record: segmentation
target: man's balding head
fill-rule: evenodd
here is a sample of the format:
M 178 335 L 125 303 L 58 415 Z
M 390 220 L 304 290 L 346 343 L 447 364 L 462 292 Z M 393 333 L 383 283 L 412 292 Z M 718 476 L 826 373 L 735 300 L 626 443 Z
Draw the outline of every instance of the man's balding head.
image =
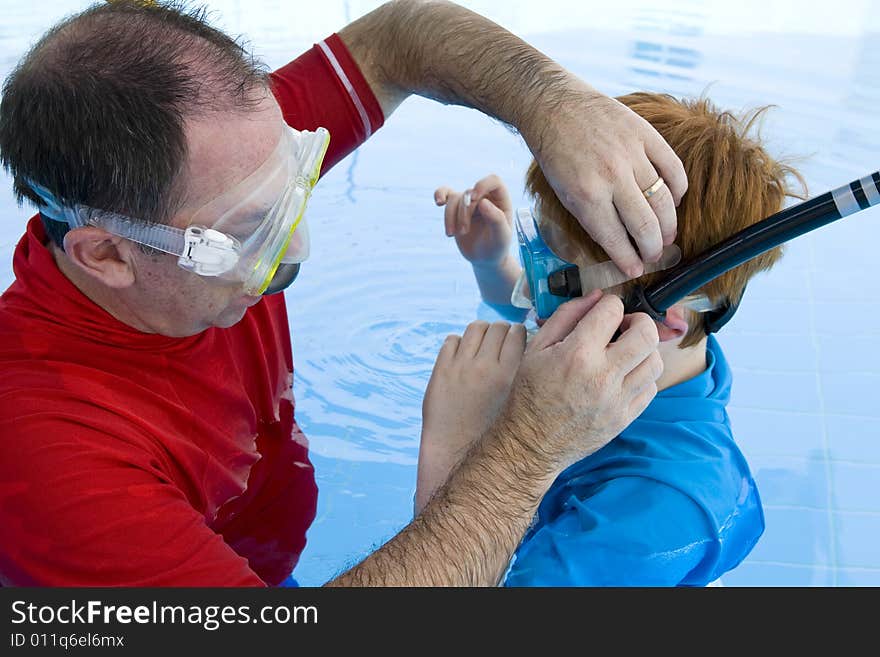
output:
M 174 213 L 185 184 L 182 174 L 187 155 L 186 123 L 212 113 L 247 112 L 256 109 L 265 97 L 268 83 L 267 70 L 233 39 L 208 24 L 203 9 L 187 10 L 177 2 L 153 6 L 131 1 L 97 4 L 49 29 L 5 81 L 0 109 L 0 160 L 14 178 L 16 196 L 39 202 L 27 183 L 30 179 L 49 189 L 63 204 L 81 204 L 163 223 Z M 61 247 L 66 225 L 43 218 L 52 239 Z

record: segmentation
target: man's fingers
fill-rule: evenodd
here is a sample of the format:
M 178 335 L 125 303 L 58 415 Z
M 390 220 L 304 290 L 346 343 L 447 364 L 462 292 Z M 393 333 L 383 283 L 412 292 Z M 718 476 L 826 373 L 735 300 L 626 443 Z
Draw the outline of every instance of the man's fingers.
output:
M 648 199 L 648 201 L 659 221 L 664 247 L 672 244 L 675 240 L 677 233 L 677 217 L 676 208 L 670 189 L 664 184 L 659 190 Z
M 681 161 L 674 151 L 656 130 L 648 123 L 646 133 L 643 138 L 646 155 L 668 187 L 672 197 L 674 205 L 678 206 L 688 187 L 687 174 Z
M 648 386 L 637 395 L 629 405 L 629 417 L 634 419 L 641 415 L 657 394 L 657 389 L 656 384 Z
M 624 392 L 629 398 L 633 398 L 653 386 L 656 390 L 656 382 L 662 374 L 663 370 L 663 361 L 657 350 L 653 351 L 645 358 L 631 371 L 623 379 Z
M 484 357 L 494 362 L 500 361 L 500 355 L 506 337 L 510 328 L 510 322 L 498 321 L 491 324 L 485 332 L 479 351 L 478 357 Z
M 663 247 L 672 244 L 676 237 L 677 227 L 676 205 L 668 185 L 663 178 L 663 182 L 658 189 L 653 189 L 650 195 L 646 200 L 657 220 L 661 234 Z M 642 191 L 644 197 L 644 190 L 650 188 L 662 179 L 645 155 L 634 171 L 636 183 Z
M 539 350 L 563 340 L 569 335 L 579 322 L 597 303 L 602 297 L 602 290 L 595 290 L 585 296 L 571 300 L 563 304 L 550 316 L 530 342 L 530 348 Z
M 641 276 L 644 271 L 644 266 L 638 254 L 630 241 L 627 230 L 613 203 L 595 203 L 587 204 L 583 216 L 590 217 L 591 223 L 590 227 L 583 225 L 596 242 L 608 255 L 621 271 L 633 278 Z
M 653 263 L 659 260 L 663 246 L 663 239 L 658 218 L 635 178 L 631 178 L 628 184 L 620 183 L 615 193 L 614 203 L 619 215 L 629 234 L 635 242 L 643 262 Z M 656 176 L 644 185 L 647 187 L 657 180 Z
M 479 350 L 485 335 L 489 327 L 488 321 L 478 320 L 473 322 L 468 325 L 462 337 L 457 353 L 465 357 L 473 358 Z
M 524 325 L 520 323 L 514 323 L 510 327 L 502 345 L 499 359 L 502 364 L 516 364 L 521 360 L 526 344 L 526 331 Z
M 625 372 L 630 372 L 640 364 L 648 355 L 656 350 L 659 340 L 656 324 L 645 313 L 637 313 L 626 317 L 620 326 L 622 333 L 616 341 L 608 346 L 607 351 L 608 358 Z
M 604 349 L 609 343 L 619 327 L 624 315 L 623 303 L 617 295 L 607 294 L 599 299 L 594 306 L 579 322 L 575 328 L 571 331 L 572 339 L 587 344 L 591 348 L 598 350 Z

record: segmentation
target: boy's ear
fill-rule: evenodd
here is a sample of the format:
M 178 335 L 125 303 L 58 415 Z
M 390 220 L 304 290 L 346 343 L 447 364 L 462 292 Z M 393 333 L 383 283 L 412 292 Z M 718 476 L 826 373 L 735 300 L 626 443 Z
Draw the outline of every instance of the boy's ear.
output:
M 667 310 L 665 318 L 662 322 L 657 322 L 658 333 L 660 342 L 667 342 L 676 340 L 682 338 L 688 331 L 689 325 L 685 315 L 684 307 L 680 305 L 675 305 Z

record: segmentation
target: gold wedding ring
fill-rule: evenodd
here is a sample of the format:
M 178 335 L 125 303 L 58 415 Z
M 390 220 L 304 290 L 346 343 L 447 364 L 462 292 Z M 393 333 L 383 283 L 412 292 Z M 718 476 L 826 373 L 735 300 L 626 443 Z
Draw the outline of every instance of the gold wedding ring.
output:
M 658 177 L 656 181 L 646 189 L 642 190 L 643 195 L 647 198 L 649 198 L 655 194 L 665 183 L 662 177 Z

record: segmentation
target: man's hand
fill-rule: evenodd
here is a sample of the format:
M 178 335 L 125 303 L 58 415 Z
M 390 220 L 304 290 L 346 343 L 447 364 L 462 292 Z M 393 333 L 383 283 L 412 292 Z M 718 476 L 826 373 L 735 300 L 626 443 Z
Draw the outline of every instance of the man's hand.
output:
M 544 493 L 563 468 L 602 447 L 643 411 L 656 392 L 656 380 L 662 371 L 656 326 L 645 314 L 634 314 L 624 322 L 621 300 L 595 292 L 560 306 L 528 345 L 507 400 L 492 427 L 476 442 L 446 482 L 408 526 L 362 562 L 329 583 L 336 586 L 493 586 L 498 584 Z M 618 327 L 623 331 L 616 342 L 610 342 Z
M 622 271 L 634 277 L 643 274 L 643 262 L 657 262 L 664 247 L 672 243 L 676 235 L 676 208 L 687 189 L 687 178 L 681 161 L 659 134 L 647 121 L 621 103 L 599 93 L 572 75 L 560 76 L 556 91 L 545 95 L 543 104 L 537 106 L 531 120 L 532 129 L 524 127 L 522 131 L 538 163 L 560 200 Z M 648 199 L 643 192 L 657 181 L 659 176 L 665 181 Z M 630 236 L 638 249 L 638 254 L 631 241 Z
M 663 245 L 671 243 L 677 233 L 675 208 L 688 188 L 686 174 L 680 160 L 656 130 L 634 112 L 595 89 L 516 36 L 482 16 L 453 3 L 440 0 L 393 0 L 360 18 L 339 32 L 377 97 L 386 118 L 413 92 L 442 102 L 475 108 L 519 130 L 563 204 L 567 207 L 621 270 L 635 277 L 643 273 L 643 262 L 654 262 L 660 257 Z M 666 183 L 648 199 L 643 194 L 661 175 Z
M 612 439 L 644 410 L 657 393 L 656 382 L 664 368 L 657 349 L 659 338 L 655 323 L 646 315 L 639 313 L 627 317 L 624 323 L 623 305 L 619 298 L 596 291 L 586 296 L 569 302 L 557 309 L 528 344 L 505 407 L 499 418 L 509 429 L 510 436 L 524 442 L 552 470 L 558 473 L 572 463 L 598 450 Z M 615 342 L 610 342 L 619 327 L 623 332 Z

